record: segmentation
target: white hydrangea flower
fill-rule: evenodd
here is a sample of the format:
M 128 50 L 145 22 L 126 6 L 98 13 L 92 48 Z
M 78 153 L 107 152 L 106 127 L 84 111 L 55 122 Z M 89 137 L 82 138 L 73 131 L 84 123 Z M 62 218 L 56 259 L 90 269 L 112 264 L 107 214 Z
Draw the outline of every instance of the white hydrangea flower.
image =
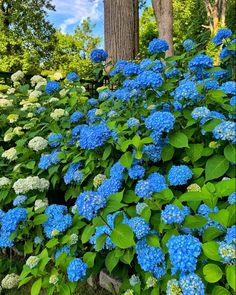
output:
M 30 112 L 27 114 L 27 118 L 31 118 L 34 117 L 34 113 Z
M 34 205 L 34 209 L 35 211 L 42 208 L 46 208 L 48 205 L 48 199 L 46 198 L 43 200 L 36 200 Z
M 58 108 L 60 109 L 55 109 L 50 115 L 51 118 L 57 121 L 62 117 L 65 116 L 69 115 L 68 114 L 64 109 Z
M 71 234 L 70 237 L 69 244 L 72 245 L 76 244 L 78 241 L 78 235 L 74 233 L 75 234 Z
M 55 285 L 56 285 L 59 280 L 58 276 L 56 275 L 51 275 L 49 279 L 49 283 Z
M 60 89 L 59 95 L 62 97 L 66 96 L 69 91 L 70 90 L 63 89 L 61 91 Z
M 46 79 L 39 75 L 35 75 L 30 79 L 31 83 L 32 87 L 33 87 L 37 84 L 41 82 L 44 82 Z
M 26 261 L 26 265 L 31 269 L 32 269 L 37 266 L 40 260 L 38 256 L 30 256 Z
M 13 134 L 15 134 L 19 136 L 24 134 L 23 130 L 22 132 L 23 128 L 19 126 L 15 127 L 13 130 Z
M 48 143 L 48 141 L 42 137 L 38 136 L 35 137 L 29 141 L 28 146 L 28 147 L 37 152 L 43 150 L 47 147 Z
M 80 87 L 83 94 L 84 93 L 86 92 L 86 88 L 83 86 Z
M 53 97 L 49 99 L 48 103 L 56 102 L 60 100 L 59 99 L 55 97 Z
M 9 149 L 4 151 L 2 154 L 2 157 L 8 159 L 6 160 L 12 161 L 17 159 L 17 152 L 15 148 L 13 147 Z
M 60 72 L 55 72 L 54 74 L 49 76 L 52 80 L 54 80 L 58 81 L 62 79 L 63 77 L 62 73 Z
M 23 178 L 19 179 L 13 184 L 13 188 L 16 194 L 20 194 L 22 193 L 24 194 L 32 190 L 37 190 L 41 192 L 42 192 L 49 189 L 49 182 L 48 180 L 43 178 L 39 178 L 38 176 L 28 176 L 27 178 Z
M 7 94 L 10 94 L 8 95 L 13 94 L 14 94 L 16 90 L 15 88 L 10 88 L 7 90 Z
M 13 82 L 17 82 L 23 79 L 24 77 L 24 73 L 23 72 L 19 70 L 20 71 L 18 71 L 11 75 L 11 79 Z
M 0 106 L 1 108 L 5 108 L 13 106 L 13 104 L 12 100 L 7 99 L 3 98 L 0 98 Z
M 1 285 L 3 289 L 9 289 L 16 288 L 18 286 L 20 279 L 19 281 L 19 276 L 17 274 L 13 273 L 6 275 L 2 280 Z
M 6 133 L 4 136 L 4 142 L 8 142 L 11 141 L 14 135 L 14 133 L 12 132 L 8 132 L 10 133 Z
M 9 178 L 5 177 L 0 177 L 0 187 L 2 187 L 7 186 L 11 184 L 11 180 Z
M 35 87 L 35 90 L 39 90 L 41 87 L 46 85 L 47 84 L 47 80 L 45 78 L 44 80 L 37 83 Z
M 30 99 L 35 98 L 39 98 L 42 94 L 42 92 L 38 90 L 36 90 L 32 91 L 29 95 L 29 97 Z
M 17 122 L 17 121 L 19 117 L 19 115 L 15 114 L 10 114 L 10 116 L 9 114 L 7 118 L 9 121 L 9 123 L 13 123 Z

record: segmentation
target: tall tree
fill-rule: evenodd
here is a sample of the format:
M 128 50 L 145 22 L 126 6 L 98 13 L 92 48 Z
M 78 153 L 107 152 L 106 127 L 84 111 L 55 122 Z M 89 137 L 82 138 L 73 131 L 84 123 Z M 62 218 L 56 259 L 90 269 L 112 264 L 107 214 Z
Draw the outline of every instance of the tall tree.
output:
M 213 36 L 218 30 L 220 25 L 223 26 L 225 26 L 225 22 L 227 6 L 227 0 L 204 0 L 205 5 L 209 22 L 209 27 L 212 34 Z
M 52 25 L 47 19 L 47 10 L 54 10 L 54 6 L 51 4 L 51 0 L 36 0 L 38 1 L 30 0 L 0 0 L 0 65 L 1 69 L 12 71 L 20 69 L 30 72 L 36 71 L 42 61 L 46 61 L 50 56 L 51 49 L 53 48 L 54 44 L 53 35 L 54 37 L 55 30 Z
M 109 54 L 110 58 L 114 61 L 121 59 L 128 59 L 126 60 L 134 59 L 138 52 L 139 48 L 139 35 L 138 0 L 104 0 L 104 10 L 105 24 L 104 28 L 105 38 L 105 47 Z
M 152 3 L 155 14 L 157 20 L 159 36 L 160 39 L 164 39 L 168 42 L 169 46 L 169 50 L 166 52 L 166 56 L 170 56 L 173 55 L 174 51 L 173 42 L 173 7 L 172 0 L 152 0 Z

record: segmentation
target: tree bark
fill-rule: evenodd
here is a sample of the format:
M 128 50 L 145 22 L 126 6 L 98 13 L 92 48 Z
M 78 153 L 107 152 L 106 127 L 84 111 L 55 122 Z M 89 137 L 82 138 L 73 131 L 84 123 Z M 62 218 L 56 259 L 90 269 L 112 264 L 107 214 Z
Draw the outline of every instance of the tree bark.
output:
M 152 0 L 152 4 L 158 26 L 159 38 L 167 41 L 169 45 L 169 49 L 166 53 L 166 56 L 171 56 L 174 54 L 173 39 L 173 7 L 172 0 Z
M 139 31 L 138 4 L 138 0 L 104 0 L 104 15 L 105 21 L 104 28 L 105 44 L 105 48 L 108 53 L 111 60 L 115 62 L 120 59 L 124 59 L 128 60 L 135 59 L 139 49 Z

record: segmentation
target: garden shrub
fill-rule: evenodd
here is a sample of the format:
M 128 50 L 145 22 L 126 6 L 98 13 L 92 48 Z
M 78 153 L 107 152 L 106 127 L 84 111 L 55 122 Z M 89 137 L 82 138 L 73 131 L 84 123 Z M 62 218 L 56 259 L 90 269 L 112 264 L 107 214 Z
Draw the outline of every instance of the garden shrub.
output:
M 0 245 L 6 255 L 1 257 L 1 272 L 6 275 L 1 287 L 6 288 L 32 283 L 31 295 L 39 294 L 41 288 L 46 289 L 47 294 L 73 294 L 78 281 L 97 274 L 104 268 L 113 276 L 121 279 L 120 294 L 133 295 L 144 294 L 233 294 L 235 290 L 236 235 L 235 218 L 236 195 L 235 184 L 236 143 L 235 134 L 235 122 L 236 87 L 233 63 L 235 56 L 235 40 L 229 30 L 220 31 L 214 39 L 217 46 L 222 46 L 220 66 L 214 66 L 211 58 L 198 51 L 198 46 L 190 40 L 184 43 L 186 49 L 181 56 L 163 58 L 168 45 L 164 40 L 153 39 L 149 47 L 152 55 L 139 62 L 118 61 L 111 72 L 112 91 L 107 87 L 101 89 L 97 98 L 90 98 L 76 73 L 69 73 L 63 82 L 47 81 L 39 76 L 34 76 L 29 84 L 24 84 L 24 74 L 18 71 L 12 78 L 14 86 L 0 96 L 0 166 L 1 170 L 0 185 Z M 22 269 L 6 262 L 11 253 L 22 254 L 24 262 Z M 90 56 L 101 67 L 107 57 L 106 52 L 94 50 Z

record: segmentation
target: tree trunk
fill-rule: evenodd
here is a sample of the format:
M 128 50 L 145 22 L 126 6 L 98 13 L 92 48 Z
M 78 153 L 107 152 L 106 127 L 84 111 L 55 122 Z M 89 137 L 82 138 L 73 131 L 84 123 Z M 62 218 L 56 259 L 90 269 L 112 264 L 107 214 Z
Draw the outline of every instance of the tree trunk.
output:
M 159 38 L 167 41 L 169 45 L 169 49 L 166 53 L 166 56 L 171 56 L 174 54 L 173 39 L 173 9 L 172 0 L 152 0 L 152 3 L 157 22 L 158 26 Z
M 104 12 L 105 22 L 104 26 L 105 44 L 105 48 L 108 53 L 111 60 L 115 62 L 120 59 L 127 59 L 125 60 L 135 59 L 138 52 L 139 46 L 139 30 L 138 25 L 139 21 L 138 16 L 138 0 L 104 0 Z

